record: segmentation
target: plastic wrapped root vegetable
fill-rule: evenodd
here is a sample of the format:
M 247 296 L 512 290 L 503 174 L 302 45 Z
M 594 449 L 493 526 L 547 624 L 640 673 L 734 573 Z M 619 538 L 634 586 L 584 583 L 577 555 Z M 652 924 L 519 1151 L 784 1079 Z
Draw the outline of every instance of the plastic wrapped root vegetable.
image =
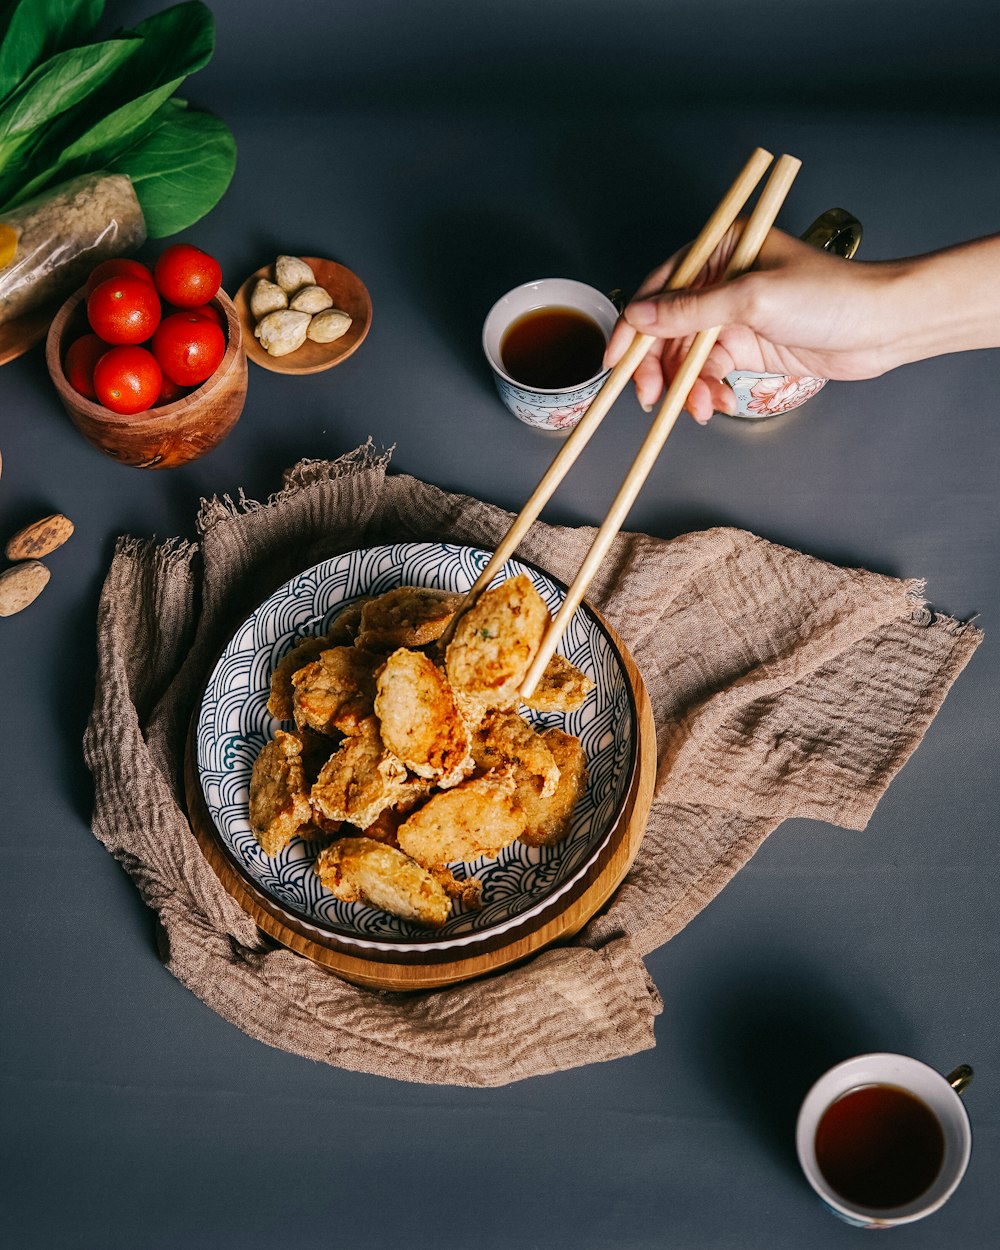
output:
M 146 240 L 146 229 L 142 211 L 128 176 L 99 172 L 76 177 L 0 216 L 0 224 L 10 227 L 17 239 L 14 258 L 0 270 L 0 324 L 22 316 L 71 293 L 84 282 L 92 268 L 102 260 L 134 251 Z

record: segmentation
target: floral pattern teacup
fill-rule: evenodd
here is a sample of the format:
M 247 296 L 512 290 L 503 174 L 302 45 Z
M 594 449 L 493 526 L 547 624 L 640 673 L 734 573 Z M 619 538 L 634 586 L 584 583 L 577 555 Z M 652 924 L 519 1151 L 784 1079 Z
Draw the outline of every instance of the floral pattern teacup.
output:
M 502 401 L 513 415 L 535 429 L 565 434 L 578 423 L 606 379 L 608 371 L 603 371 L 570 388 L 546 389 L 527 386 L 513 378 L 504 368 L 501 355 L 501 346 L 505 332 L 519 317 L 542 308 L 570 308 L 583 313 L 597 324 L 607 340 L 618 318 L 618 310 L 609 298 L 593 288 L 572 279 L 548 278 L 525 283 L 509 292 L 496 302 L 486 317 L 482 334 L 483 351 L 492 370 L 497 390 Z
M 826 384 L 826 379 L 808 376 L 796 376 L 748 371 L 736 371 L 726 376 L 725 381 L 732 389 L 737 403 L 737 416 L 753 419 L 762 419 L 790 411 L 798 407 L 820 391 Z M 847 259 L 853 258 L 861 241 L 862 229 L 860 222 L 845 210 L 834 208 L 827 211 L 814 221 L 802 236 L 803 241 Z

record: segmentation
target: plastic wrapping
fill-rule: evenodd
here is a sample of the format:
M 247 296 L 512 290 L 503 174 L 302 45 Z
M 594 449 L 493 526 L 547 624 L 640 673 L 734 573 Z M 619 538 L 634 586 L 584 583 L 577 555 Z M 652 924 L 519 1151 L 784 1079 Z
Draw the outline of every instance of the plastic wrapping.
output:
M 0 222 L 12 228 L 17 238 L 17 249 L 11 262 L 0 270 L 0 324 L 16 319 L 68 294 L 83 284 L 92 268 L 101 260 L 135 251 L 146 239 L 146 229 L 142 211 L 128 176 L 97 171 L 68 181 L 0 216 Z

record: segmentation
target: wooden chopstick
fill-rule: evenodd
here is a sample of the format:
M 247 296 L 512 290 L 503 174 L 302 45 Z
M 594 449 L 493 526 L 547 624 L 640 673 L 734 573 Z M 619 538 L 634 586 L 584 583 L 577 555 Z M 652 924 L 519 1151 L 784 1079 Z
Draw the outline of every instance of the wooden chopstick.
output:
M 699 332 L 671 384 L 646 437 L 556 617 L 550 624 L 539 648 L 522 682 L 520 691 L 522 698 L 530 697 L 569 623 L 584 597 L 592 579 L 628 514 L 680 413 L 693 384 L 698 377 L 723 327 L 719 326 Z M 723 276 L 724 282 L 752 267 L 801 165 L 799 160 L 786 154 L 779 159 L 743 231 Z
M 566 440 L 454 615 L 440 642 L 445 646 L 451 639 L 459 620 L 476 601 L 501 566 L 513 553 L 631 378 L 639 364 L 656 341 L 655 336 L 636 334 L 628 349 L 613 369 L 583 416 Z M 691 284 L 737 218 L 773 159 L 773 155 L 761 148 L 756 148 L 665 285 L 663 291 L 681 289 Z

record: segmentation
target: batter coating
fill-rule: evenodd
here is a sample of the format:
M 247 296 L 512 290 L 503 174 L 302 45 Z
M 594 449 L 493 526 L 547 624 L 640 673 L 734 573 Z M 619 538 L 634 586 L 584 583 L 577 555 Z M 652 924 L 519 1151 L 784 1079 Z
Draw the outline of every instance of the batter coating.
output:
M 531 696 L 522 700 L 523 705 L 541 712 L 570 712 L 580 707 L 594 687 L 593 681 L 563 656 L 555 652 L 546 666 Z
M 310 793 L 310 802 L 318 815 L 330 821 L 344 821 L 363 829 L 372 824 L 383 810 L 392 806 L 405 796 L 406 769 L 394 756 L 387 752 L 381 738 L 377 720 L 371 716 L 359 726 L 358 733 L 347 738 L 323 767 Z
M 446 653 L 446 669 L 449 680 L 458 693 L 495 705 L 513 699 L 551 621 L 548 610 L 529 577 L 522 574 L 484 592 L 470 610 L 460 619 Z
M 528 846 L 547 846 L 558 842 L 570 831 L 573 811 L 587 784 L 587 773 L 584 751 L 578 739 L 556 728 L 550 728 L 540 736 L 549 749 L 559 769 L 559 781 L 554 794 L 549 797 L 542 797 L 536 778 L 524 777 L 519 780 L 515 800 L 523 815 L 527 827 L 519 838 Z
M 434 876 L 400 851 L 366 837 L 339 839 L 320 853 L 315 868 L 324 886 L 337 897 L 349 902 L 361 901 L 430 928 L 441 928 L 450 912 L 450 900 L 444 888 Z
M 254 763 L 250 783 L 249 817 L 251 830 L 266 855 L 275 856 L 311 822 L 312 814 L 301 756 L 302 744 L 296 735 L 278 729 L 274 738 L 265 744 Z
M 483 856 L 495 856 L 521 836 L 527 826 L 524 814 L 514 803 L 515 780 L 511 769 L 502 769 L 465 782 L 452 789 L 435 794 L 400 826 L 397 837 L 400 848 L 418 862 L 429 868 L 457 861 L 471 862 Z
M 339 646 L 323 650 L 317 658 L 292 674 L 294 719 L 299 728 L 307 727 L 325 734 L 340 732 L 347 734 L 356 733 L 361 723 L 372 715 L 375 686 L 373 671 L 377 660 L 368 653 L 349 646 Z
M 377 674 L 374 710 L 380 722 L 382 738 L 387 748 L 401 760 L 411 772 L 444 788 L 458 784 L 474 767 L 470 752 L 470 734 L 443 673 L 425 654 L 401 648 L 389 657 Z
M 559 769 L 544 738 L 514 710 L 493 709 L 486 713 L 472 737 L 472 753 L 477 767 L 485 771 L 504 766 L 513 767 L 516 777 L 527 776 L 538 780 L 542 797 L 549 797 L 555 794 L 559 778 Z
M 366 602 L 361 617 L 360 629 L 356 642 L 358 646 L 373 652 L 387 653 L 401 647 L 415 648 L 429 645 L 441 637 L 461 600 L 461 596 L 430 588 L 402 586 Z

